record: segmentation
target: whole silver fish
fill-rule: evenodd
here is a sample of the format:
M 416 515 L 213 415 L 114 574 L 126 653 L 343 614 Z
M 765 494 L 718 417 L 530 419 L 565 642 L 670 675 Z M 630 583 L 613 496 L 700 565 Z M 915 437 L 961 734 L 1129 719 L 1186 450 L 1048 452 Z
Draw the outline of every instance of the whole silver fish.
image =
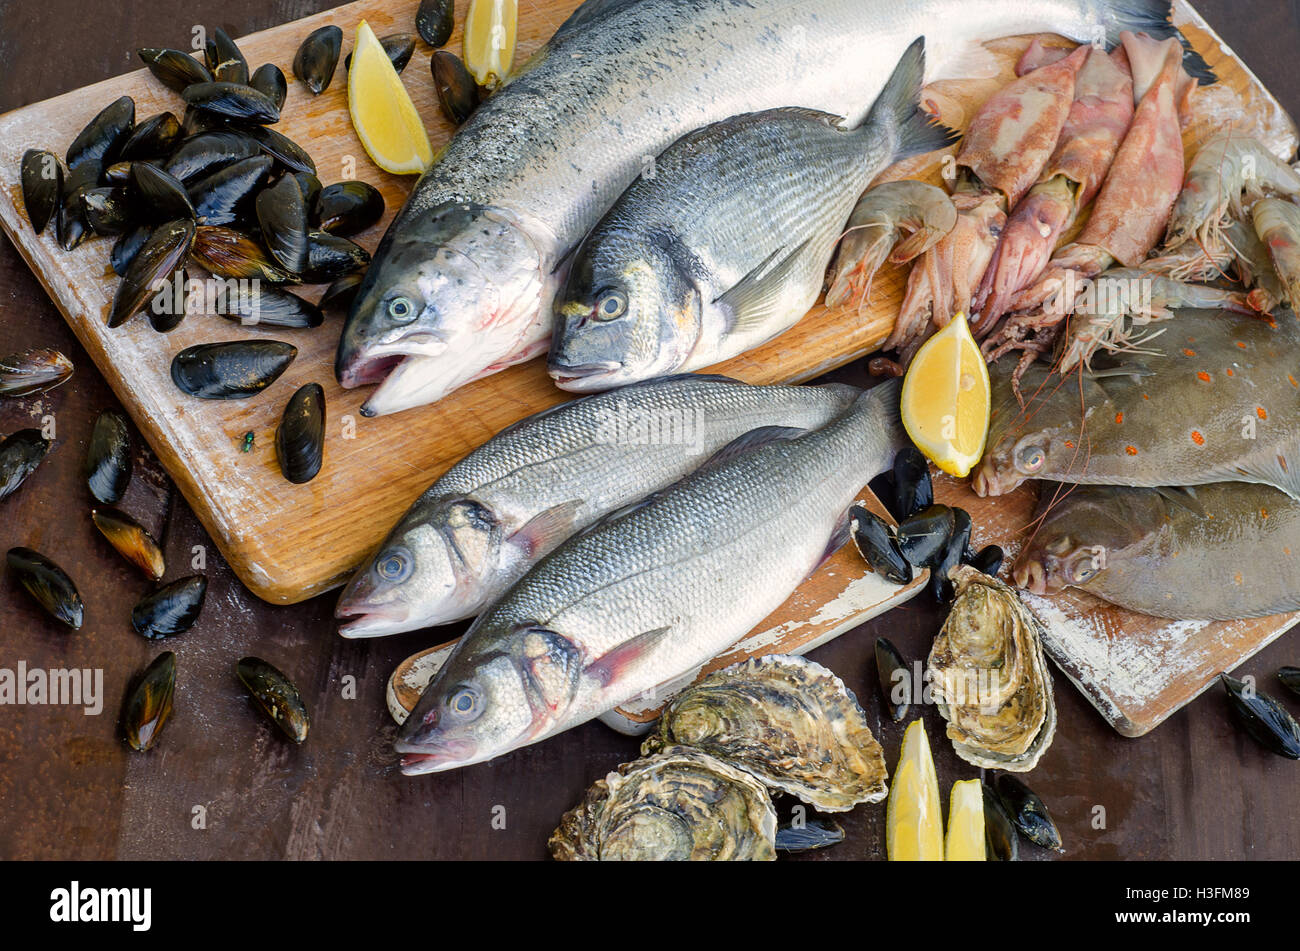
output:
M 367 565 L 358 572 L 343 593 L 336 610 L 344 637 L 373 637 L 423 628 L 475 616 L 517 580 L 530 566 L 565 539 L 603 515 L 682 478 L 732 440 L 757 427 L 777 426 L 818 429 L 849 408 L 861 391 L 838 383 L 817 387 L 753 386 L 724 378 L 689 374 L 661 379 L 570 402 L 528 418 L 498 434 L 445 473 L 412 506 Z
M 557 301 L 549 371 L 561 388 L 585 393 L 678 370 L 703 368 L 747 350 L 787 330 L 807 313 L 821 292 L 828 264 L 856 201 L 876 175 L 891 162 L 947 146 L 955 137 L 918 108 L 925 61 L 923 38 L 910 46 L 861 127 L 845 132 L 835 117 L 805 109 L 779 109 L 725 120 L 683 137 L 656 160 L 655 175 L 639 178 L 599 223 L 577 253 L 566 286 Z
M 861 395 L 849 411 L 819 430 L 795 436 L 788 430 L 760 430 L 747 435 L 686 479 L 563 544 L 547 556 L 476 620 L 424 693 L 397 737 L 403 771 L 412 774 L 444 770 L 483 761 L 582 723 L 697 666 L 735 642 L 785 600 L 844 536 L 846 511 L 869 478 L 886 468 L 903 440 L 898 415 L 898 383 L 894 380 Z
M 736 115 L 789 106 L 819 109 L 859 124 L 909 43 L 924 34 L 932 65 L 948 63 L 964 72 L 964 56 L 981 42 L 1006 35 L 1054 31 L 1083 42 L 1103 35 L 1112 43 L 1124 29 L 1171 36 L 1166 0 L 909 0 L 588 0 L 526 65 L 472 116 L 417 184 L 406 206 L 390 227 L 357 294 L 339 345 L 335 374 L 346 388 L 381 382 L 362 410 L 373 416 L 433 402 L 467 382 L 544 352 L 551 337 L 551 304 L 563 276 L 562 262 L 653 158 L 688 132 Z

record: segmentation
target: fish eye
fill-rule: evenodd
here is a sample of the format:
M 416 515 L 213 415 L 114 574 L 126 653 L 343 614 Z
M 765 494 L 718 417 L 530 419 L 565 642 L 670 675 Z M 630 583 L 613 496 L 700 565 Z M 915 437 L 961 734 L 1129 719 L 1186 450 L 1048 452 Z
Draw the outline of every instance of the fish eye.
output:
M 471 686 L 462 686 L 451 695 L 447 702 L 449 710 L 460 717 L 465 718 L 477 715 L 479 704 L 479 693 Z
M 1017 468 L 1027 474 L 1035 473 L 1043 467 L 1046 461 L 1047 455 L 1043 448 L 1037 445 L 1031 445 L 1021 449 L 1017 454 Z
M 409 299 L 404 297 L 397 297 L 388 302 L 388 313 L 391 319 L 400 323 L 407 323 L 414 320 L 416 314 L 415 307 Z
M 395 549 L 387 552 L 379 559 L 376 565 L 376 570 L 381 579 L 392 584 L 401 583 L 409 577 L 412 571 L 413 561 L 408 552 L 402 549 Z
M 595 315 L 596 319 L 603 321 L 611 321 L 617 319 L 627 312 L 628 300 L 626 295 L 620 291 L 612 290 L 603 295 L 597 305 Z
M 1075 584 L 1082 584 L 1092 579 L 1098 572 L 1096 561 L 1091 555 L 1086 554 L 1074 562 L 1069 572 L 1071 582 Z

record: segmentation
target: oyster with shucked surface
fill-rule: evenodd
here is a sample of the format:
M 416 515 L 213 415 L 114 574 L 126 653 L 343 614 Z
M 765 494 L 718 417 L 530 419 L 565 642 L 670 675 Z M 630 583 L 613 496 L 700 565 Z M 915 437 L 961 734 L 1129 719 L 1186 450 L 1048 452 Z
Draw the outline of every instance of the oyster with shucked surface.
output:
M 969 566 L 960 566 L 949 574 L 956 587 L 956 599 L 929 655 L 928 667 L 935 699 L 947 723 L 947 734 L 960 758 L 979 767 L 1017 772 L 1031 771 L 1051 743 L 1057 723 L 1051 682 L 1043 652 L 1041 626 L 1012 588 Z
M 774 860 L 777 817 L 767 791 L 752 775 L 696 749 L 672 746 L 658 754 L 623 765 L 592 785 L 578 805 L 565 814 L 547 844 L 554 859 L 565 861 L 654 860 Z
M 710 674 L 676 696 L 663 710 L 657 733 L 646 739 L 641 751 L 646 755 L 672 743 L 699 749 L 752 773 L 768 787 L 790 794 L 824 812 L 847 811 L 858 803 L 882 801 L 887 794 L 887 773 L 881 748 L 871 732 L 865 714 L 850 690 L 832 672 L 814 662 L 798 656 L 772 655 L 746 660 Z

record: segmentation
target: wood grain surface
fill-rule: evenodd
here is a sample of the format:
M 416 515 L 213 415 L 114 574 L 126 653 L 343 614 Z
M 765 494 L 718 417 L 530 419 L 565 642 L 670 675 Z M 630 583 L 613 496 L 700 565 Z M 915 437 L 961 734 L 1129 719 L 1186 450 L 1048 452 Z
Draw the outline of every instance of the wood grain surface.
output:
M 79 366 L 72 382 L 46 396 L 0 404 L 0 433 L 54 418 L 59 433 L 49 459 L 18 494 L 0 504 L 0 546 L 30 544 L 55 556 L 76 579 L 88 606 L 86 625 L 73 635 L 48 622 L 7 574 L 0 582 L 0 667 L 73 667 L 103 670 L 107 702 L 97 717 L 69 707 L 0 707 L 0 858 L 543 858 L 545 838 L 591 782 L 636 753 L 638 743 L 594 722 L 494 762 L 449 774 L 407 778 L 397 773 L 383 683 L 402 657 L 454 634 L 454 628 L 353 643 L 334 636 L 329 596 L 288 607 L 267 606 L 242 587 L 150 450 L 137 439 L 135 479 L 124 505 L 164 542 L 171 578 L 189 573 L 195 545 L 205 552 L 210 587 L 206 612 L 193 630 L 167 645 L 179 658 L 177 713 L 154 754 L 132 755 L 116 736 L 116 709 L 128 677 L 161 649 L 132 634 L 127 619 L 132 603 L 149 588 L 92 530 L 80 465 L 91 423 L 101 409 L 120 404 L 15 248 L 0 241 L 0 353 L 35 346 L 58 346 Z M 1203 696 L 1139 741 L 1122 738 L 1054 671 L 1060 722 L 1056 741 L 1029 781 L 1052 807 L 1069 849 L 1065 858 L 1293 858 L 1300 854 L 1300 795 L 1295 792 L 1295 764 L 1265 753 L 1235 729 L 1220 696 Z M 222 26 L 237 36 L 329 8 L 316 0 L 195 0 L 167 6 L 104 0 L 90 17 L 76 0 L 0 4 L 0 58 L 6 65 L 0 110 L 22 107 L 134 68 L 135 47 L 184 43 L 196 23 Z M 1204 0 L 1198 6 L 1230 46 L 1290 110 L 1300 109 L 1300 76 L 1293 67 L 1300 31 L 1294 5 L 1267 0 Z M 924 658 L 942 616 L 923 596 L 817 649 L 810 656 L 834 670 L 862 698 L 892 768 L 903 728 L 881 718 L 871 657 L 874 637 L 889 635 L 909 658 Z M 302 749 L 285 744 L 249 705 L 232 673 L 237 658 L 250 653 L 270 659 L 298 679 L 314 715 L 312 737 Z M 848 842 L 797 862 L 884 857 L 884 808 L 865 805 L 843 817 Z M 979 774 L 941 743 L 942 721 L 932 707 L 914 709 L 928 724 L 942 786 Z M 1272 643 L 1238 671 L 1268 683 L 1278 665 L 1300 663 L 1293 635 Z M 860 361 L 830 377 L 859 385 L 867 380 Z M 428 48 L 421 48 L 409 70 L 427 69 Z M 506 809 L 506 828 L 493 828 L 493 809 Z M 206 808 L 206 828 L 195 828 L 194 808 Z M 1026 846 L 1022 858 L 1055 858 Z

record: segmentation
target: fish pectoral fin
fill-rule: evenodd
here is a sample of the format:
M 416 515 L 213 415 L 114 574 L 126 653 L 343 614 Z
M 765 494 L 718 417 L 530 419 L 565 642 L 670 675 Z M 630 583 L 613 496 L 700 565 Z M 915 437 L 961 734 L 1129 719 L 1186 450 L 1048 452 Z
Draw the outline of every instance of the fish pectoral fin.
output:
M 815 574 L 849 541 L 851 534 L 851 519 L 847 510 L 837 523 L 828 541 L 826 548 L 816 564 L 808 575 L 809 579 Z
M 779 248 L 735 285 L 715 300 L 714 304 L 726 312 L 730 317 L 729 334 L 744 334 L 760 330 L 779 312 L 789 279 L 799 266 L 803 254 L 810 244 L 810 238 L 786 254 L 786 247 Z
M 583 673 L 596 680 L 604 687 L 614 682 L 654 650 L 672 629 L 666 626 L 641 633 L 611 650 L 586 666 Z
M 584 504 L 581 500 L 569 500 L 544 511 L 535 516 L 510 536 L 510 542 L 523 550 L 529 559 L 538 557 L 573 535 L 577 529 L 576 522 Z
M 1157 487 L 1156 492 L 1172 504 L 1179 506 L 1186 509 L 1199 517 L 1204 517 L 1207 513 L 1204 507 L 1197 496 L 1193 487 Z
M 766 426 L 751 430 L 734 439 L 716 452 L 699 467 L 703 469 L 724 464 L 760 447 L 777 442 L 795 439 L 808 431 L 799 427 Z

